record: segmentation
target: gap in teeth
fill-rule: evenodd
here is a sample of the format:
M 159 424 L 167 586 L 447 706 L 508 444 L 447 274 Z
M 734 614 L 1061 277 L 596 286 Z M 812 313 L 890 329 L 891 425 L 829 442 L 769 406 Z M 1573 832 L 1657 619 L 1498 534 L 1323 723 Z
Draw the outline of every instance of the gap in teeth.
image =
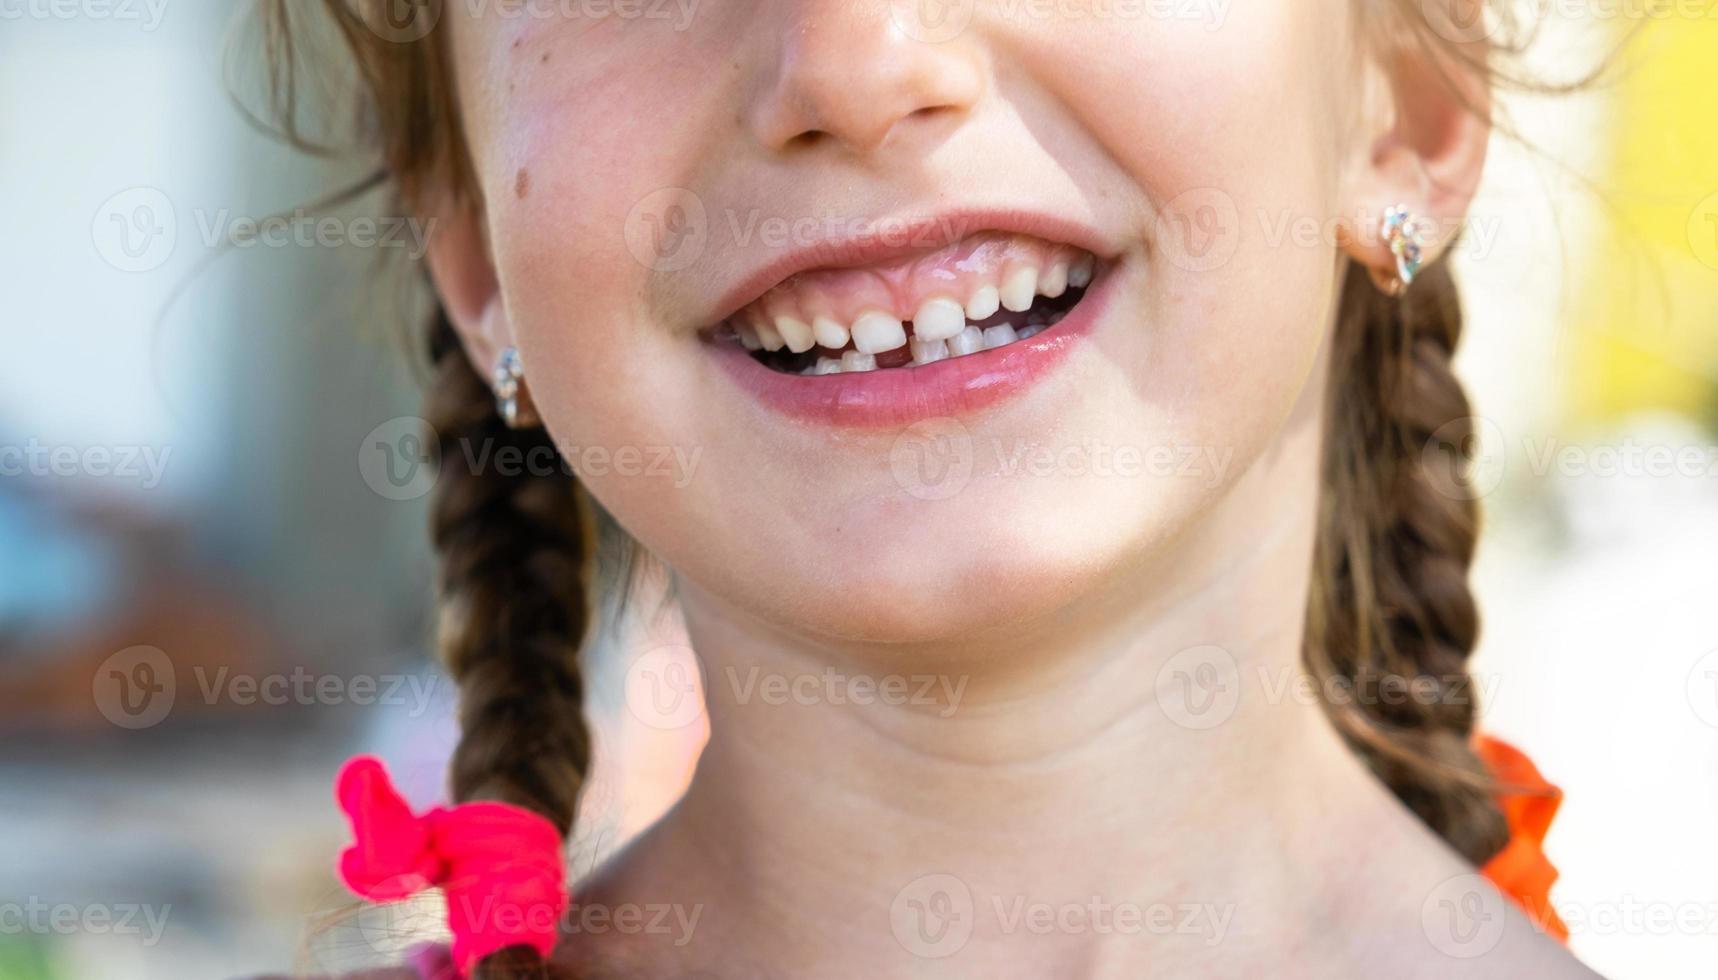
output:
M 1059 322 L 1077 305 L 1091 279 L 1089 273 L 1063 283 L 1048 282 L 1057 296 L 1035 295 L 1024 310 L 1010 310 L 997 299 L 995 308 L 982 318 L 970 319 L 969 309 L 960 309 L 960 328 L 954 331 L 956 303 L 938 304 L 936 300 L 927 301 L 928 312 L 904 322 L 879 311 L 863 314 L 847 328 L 824 316 L 802 326 L 811 336 L 809 345 L 798 331 L 799 319 L 783 326 L 735 320 L 728 324 L 736 339 L 763 363 L 781 372 L 815 376 L 925 365 L 1005 346 L 1030 338 Z M 985 312 L 992 297 L 978 296 L 981 302 L 973 312 Z M 927 337 L 918 334 L 921 319 L 929 328 Z
M 729 319 L 724 326 L 749 352 L 780 370 L 814 370 L 819 357 L 838 361 L 849 349 L 878 358 L 878 367 L 895 367 L 976 353 L 1000 340 L 1001 332 L 985 333 L 986 329 L 1007 324 L 1019 333 L 1048 325 L 1073 306 L 1098 271 L 1094 255 L 1068 246 L 1009 243 L 1007 251 L 985 256 L 999 278 L 980 282 L 947 272 L 925 274 L 934 280 L 938 275 L 950 275 L 944 287 L 932 286 L 913 312 L 899 308 L 901 285 L 896 283 L 893 301 L 876 292 L 869 299 L 885 305 L 865 305 L 871 280 L 839 281 L 831 295 L 819 295 L 818 286 L 780 286 Z M 832 314 L 827 304 L 846 306 L 842 312 Z M 853 295 L 844 295 L 842 286 L 857 290 Z

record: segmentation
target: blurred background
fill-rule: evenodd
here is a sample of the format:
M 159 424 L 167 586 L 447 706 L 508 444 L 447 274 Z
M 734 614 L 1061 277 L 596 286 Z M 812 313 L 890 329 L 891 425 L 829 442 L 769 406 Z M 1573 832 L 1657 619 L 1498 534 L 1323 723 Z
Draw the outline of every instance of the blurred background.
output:
M 421 230 L 375 195 L 329 211 L 294 211 L 362 175 L 359 166 L 296 154 L 248 124 L 227 93 L 254 103 L 254 45 L 228 61 L 236 5 L 208 0 L 0 1 L 0 195 L 13 215 L 0 242 L 0 275 L 10 307 L 0 327 L 0 980 L 223 977 L 292 969 L 347 969 L 384 955 L 402 923 L 343 918 L 306 942 L 323 915 L 348 907 L 331 868 L 346 835 L 329 790 L 338 761 L 359 750 L 382 754 L 414 800 L 439 798 L 455 693 L 432 666 L 425 501 L 435 476 L 415 438 L 412 275 Z M 1568 797 L 1546 845 L 1563 876 L 1553 895 L 1579 956 L 1611 978 L 1718 975 L 1718 602 L 1712 595 L 1718 524 L 1718 7 L 1711 3 L 1551 3 L 1532 68 L 1549 79 L 1576 79 L 1624 32 L 1635 38 L 1610 80 L 1575 96 L 1512 96 L 1507 111 L 1525 142 L 1498 139 L 1481 202 L 1456 257 L 1471 316 L 1460 363 L 1480 419 L 1473 471 L 1489 517 L 1475 578 L 1487 625 L 1477 664 L 1490 730 L 1522 746 Z M 704 733 L 699 720 L 653 729 L 626 708 L 625 664 L 637 651 L 675 639 L 674 624 L 614 617 L 591 655 L 599 759 L 576 849 L 582 870 L 646 824 L 681 788 Z M 254 243 L 252 221 L 287 218 Z

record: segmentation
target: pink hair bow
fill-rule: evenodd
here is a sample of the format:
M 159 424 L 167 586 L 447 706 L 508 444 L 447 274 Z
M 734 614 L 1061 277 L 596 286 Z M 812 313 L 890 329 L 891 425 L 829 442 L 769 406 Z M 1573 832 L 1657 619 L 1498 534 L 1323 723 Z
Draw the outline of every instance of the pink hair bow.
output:
M 522 808 L 492 801 L 431 808 L 416 816 L 392 784 L 380 760 L 361 755 L 346 762 L 336 781 L 336 798 L 354 828 L 354 843 L 341 854 L 338 872 L 347 886 L 361 898 L 382 903 L 407 898 L 429 887 L 441 887 L 447 900 L 453 959 L 461 977 L 469 976 L 477 961 L 503 948 L 518 945 L 533 946 L 546 961 L 554 949 L 560 921 L 568 905 L 560 835 L 551 820 Z

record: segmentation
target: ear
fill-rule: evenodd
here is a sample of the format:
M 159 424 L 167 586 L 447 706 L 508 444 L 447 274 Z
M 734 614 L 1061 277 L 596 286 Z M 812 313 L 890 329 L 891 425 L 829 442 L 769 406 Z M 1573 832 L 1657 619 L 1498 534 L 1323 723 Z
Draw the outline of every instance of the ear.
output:
M 1488 79 L 1465 59 L 1482 66 L 1486 48 L 1483 41 L 1445 46 L 1438 39 L 1410 36 L 1373 54 L 1373 90 L 1381 95 L 1359 131 L 1366 143 L 1350 171 L 1340 232 L 1344 251 L 1384 281 L 1395 277 L 1395 260 L 1380 230 L 1384 214 L 1393 206 L 1404 206 L 1431 228 L 1424 247 L 1426 265 L 1440 257 L 1457 235 L 1482 176 L 1490 133 L 1491 94 Z M 1445 0 L 1458 6 L 1474 0 Z
M 443 306 L 476 372 L 495 386 L 495 372 L 504 351 L 515 346 L 514 336 L 489 248 L 480 205 L 464 197 L 444 197 L 431 211 L 434 232 L 430 237 L 426 255 L 431 275 Z M 535 424 L 535 412 L 521 378 L 517 399 L 520 422 Z

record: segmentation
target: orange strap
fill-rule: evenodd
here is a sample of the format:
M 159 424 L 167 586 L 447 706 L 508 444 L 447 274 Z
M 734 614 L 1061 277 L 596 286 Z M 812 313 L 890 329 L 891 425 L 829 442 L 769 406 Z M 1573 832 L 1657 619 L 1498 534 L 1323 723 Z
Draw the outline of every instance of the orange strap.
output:
M 1501 740 L 1481 735 L 1476 738 L 1475 749 L 1499 785 L 1496 799 L 1506 819 L 1511 834 L 1507 845 L 1486 863 L 1480 871 L 1523 910 L 1542 930 L 1566 943 L 1569 930 L 1550 903 L 1549 890 L 1559 875 L 1542 850 L 1544 838 L 1564 796 L 1559 788 L 1546 781 L 1526 755 Z

